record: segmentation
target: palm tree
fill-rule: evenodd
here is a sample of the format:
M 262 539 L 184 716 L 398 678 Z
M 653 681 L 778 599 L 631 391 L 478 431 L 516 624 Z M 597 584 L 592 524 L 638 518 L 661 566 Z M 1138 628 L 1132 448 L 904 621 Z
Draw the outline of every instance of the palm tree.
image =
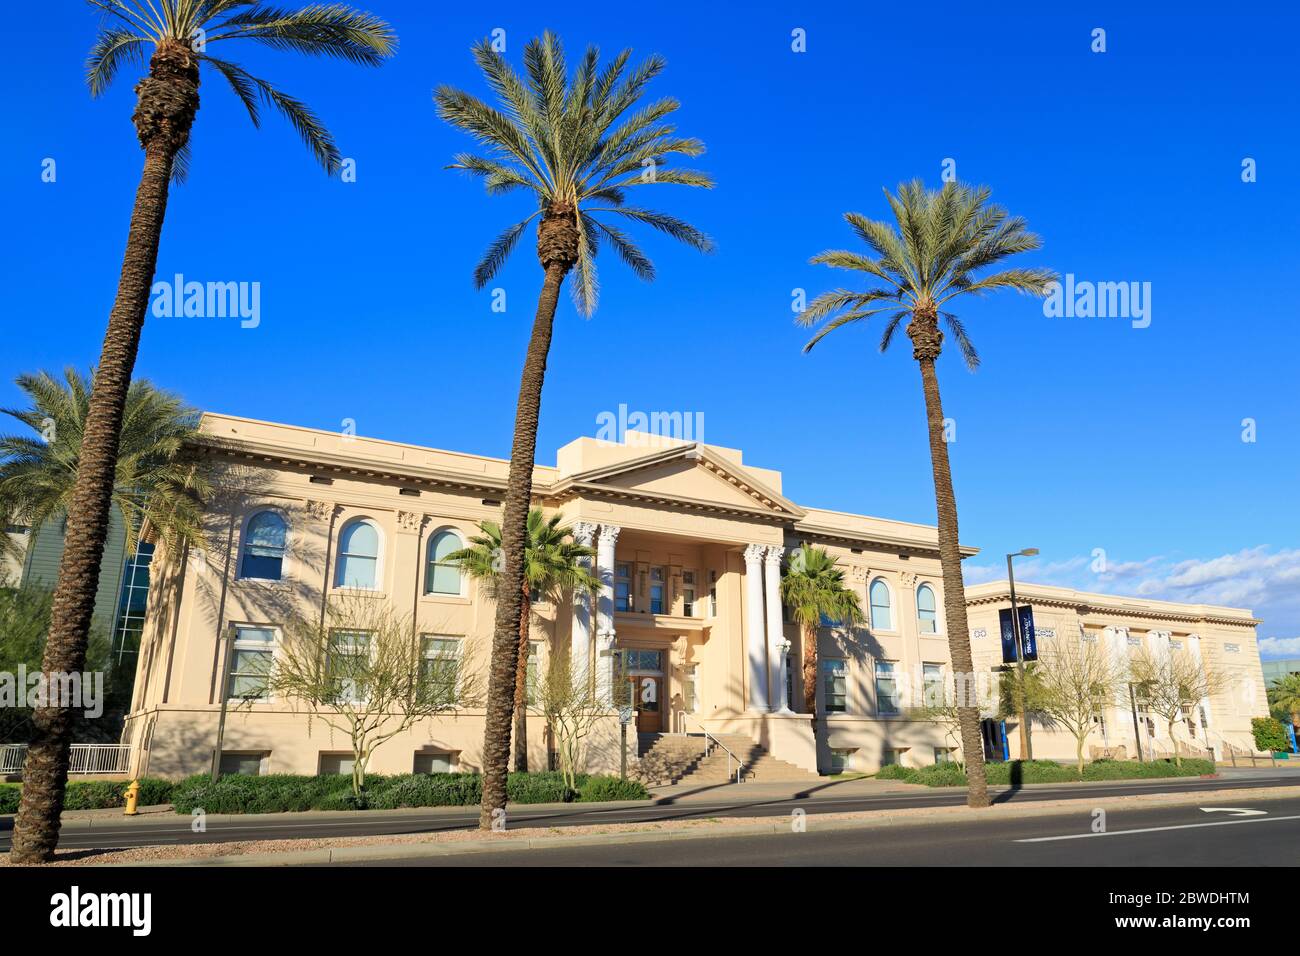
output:
M 103 93 L 123 65 L 143 68 L 149 48 L 148 73 L 136 84 L 136 108 L 132 117 L 144 157 L 116 293 L 90 397 L 77 482 L 69 502 L 66 544 L 61 561 L 44 661 L 45 671 L 73 672 L 82 667 L 113 492 L 123 415 L 152 283 L 171 180 L 183 180 L 188 165 L 190 132 L 199 104 L 200 66 L 219 72 L 258 124 L 259 104 L 272 106 L 287 118 L 328 173 L 337 170 L 341 160 L 331 134 L 309 107 L 234 63 L 206 52 L 221 42 L 243 39 L 298 53 L 338 57 L 358 64 L 375 65 L 394 52 L 397 37 L 383 20 L 340 4 L 315 4 L 296 11 L 261 6 L 250 0 L 89 0 L 105 17 L 87 63 L 87 79 L 92 95 Z M 13 835 L 13 862 L 30 863 L 50 860 L 56 847 L 70 744 L 71 712 L 50 707 L 36 711 L 37 731 L 25 762 L 23 795 Z
M 1290 673 L 1282 677 L 1277 678 L 1267 690 L 1267 695 L 1270 705 L 1277 711 L 1289 715 L 1292 726 L 1300 735 L 1300 673 Z
M 679 137 L 667 118 L 680 106 L 675 99 L 665 97 L 632 111 L 649 82 L 665 68 L 663 58 L 654 55 L 628 72 L 629 50 L 620 53 L 602 69 L 598 50 L 590 46 L 570 77 L 560 41 L 549 32 L 529 42 L 524 51 L 525 81 L 485 39 L 473 47 L 474 58 L 502 108 L 496 108 L 468 93 L 442 85 L 434 96 L 440 118 L 471 135 L 488 155 L 458 154 L 450 167 L 482 178 L 489 195 L 521 190 L 531 193 L 538 208 L 493 240 L 473 273 L 479 289 L 496 275 L 531 222 L 537 220 L 537 254 L 544 278 L 521 376 L 502 525 L 503 583 L 495 621 L 484 737 L 481 828 L 488 829 L 504 805 L 517 639 L 524 574 L 523 560 L 542 387 L 560 289 L 571 271 L 577 273 L 571 291 L 579 312 L 587 317 L 597 308 L 595 256 L 603 242 L 644 281 L 654 279 L 654 265 L 625 231 L 605 219 L 612 215 L 654 228 L 700 251 L 711 251 L 712 240 L 687 222 L 665 213 L 627 204 L 627 192 L 635 187 L 674 184 L 711 188 L 711 178 L 695 170 L 660 167 L 670 155 L 697 156 L 705 150 L 700 140 Z
M 1042 297 L 1056 274 L 1042 268 L 1011 268 L 984 275 L 976 274 L 1012 255 L 1040 248 L 1040 238 L 1026 230 L 1026 221 L 989 202 L 990 189 L 949 182 L 940 191 L 927 190 L 919 180 L 900 185 L 895 196 L 885 191 L 896 225 L 848 212 L 845 218 L 859 239 L 869 247 L 870 254 L 839 250 L 820 253 L 811 262 L 865 274 L 873 285 L 864 292 L 842 288 L 820 294 L 796 320 L 802 327 L 823 323 L 803 349 L 808 352 L 831 331 L 884 312 L 888 314 L 879 349 L 886 350 L 903 320 L 920 370 L 926 409 L 938 521 L 938 544 L 946 602 L 945 615 L 952 664 L 957 674 L 973 674 L 958 538 L 958 519 L 944 431 L 944 418 L 935 366 L 945 336 L 938 324 L 942 316 L 970 370 L 977 368 L 979 357 L 960 319 L 948 309 L 955 298 L 1008 288 Z M 967 769 L 969 806 L 981 807 L 989 805 L 977 706 L 974 701 L 958 702 L 962 742 Z
M 527 704 L 527 669 L 532 602 L 544 596 L 554 600 L 568 592 L 581 590 L 593 595 L 599 590 L 599 580 L 583 565 L 583 559 L 594 556 L 595 550 L 573 541 L 571 529 L 561 525 L 562 516 L 557 514 L 548 519 L 535 507 L 528 513 L 524 584 L 520 592 L 521 609 L 517 633 L 518 643 L 513 702 L 514 724 L 514 768 L 516 772 L 528 772 L 526 712 Z M 502 557 L 502 532 L 497 522 L 485 521 L 479 524 L 480 534 L 472 537 L 470 546 L 456 551 L 446 557 L 446 561 L 459 564 L 465 572 L 485 586 L 489 593 L 498 598 Z
M 142 525 L 147 517 L 155 534 L 163 541 L 184 540 L 200 546 L 204 543 L 201 522 L 202 505 L 212 492 L 206 473 L 196 461 L 181 454 L 185 443 L 197 433 L 198 413 L 176 395 L 156 388 L 151 382 L 137 378 L 128 387 L 111 501 L 123 520 L 128 552 L 135 550 Z M 92 379 L 68 367 L 60 380 L 47 371 L 19 376 L 15 384 L 30 398 L 30 408 L 0 410 L 39 435 L 0 435 L 0 521 L 30 526 L 35 534 L 68 509 L 73 496 L 92 389 Z
M 810 546 L 805 543 L 791 556 L 781 583 L 782 601 L 789 609 L 800 630 L 804 707 L 808 714 L 817 715 L 816 698 L 818 663 L 817 631 L 824 618 L 849 627 L 864 619 L 857 594 L 844 584 L 844 570 L 838 566 L 838 559 L 832 556 L 823 548 Z

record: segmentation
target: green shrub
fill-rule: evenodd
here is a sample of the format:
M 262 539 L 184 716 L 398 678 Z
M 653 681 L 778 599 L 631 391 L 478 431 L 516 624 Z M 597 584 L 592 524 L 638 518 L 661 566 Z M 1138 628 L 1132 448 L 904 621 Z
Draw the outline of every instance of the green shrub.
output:
M 125 791 L 129 785 L 129 781 L 69 781 L 65 793 L 64 809 L 70 811 L 121 808 L 125 806 Z M 141 778 L 138 806 L 160 805 L 171 802 L 174 785 L 169 781 L 158 778 Z M 0 788 L 0 813 L 17 813 L 22 784 L 2 784 Z
M 507 798 L 509 802 L 525 804 L 538 803 L 567 802 L 572 800 L 578 795 L 569 790 L 562 773 L 555 771 L 544 771 L 533 773 L 510 773 L 507 779 Z M 587 778 L 579 773 L 575 781 L 580 791 Z
M 481 776 L 469 773 L 437 773 L 404 775 L 387 778 L 382 786 L 368 793 L 370 807 L 376 809 L 389 809 L 440 806 L 470 806 L 481 802 Z
M 1251 725 L 1256 748 L 1262 751 L 1286 751 L 1290 749 L 1289 739 L 1281 722 L 1274 717 L 1252 718 Z
M 241 814 L 319 810 L 390 809 L 441 806 L 472 806 L 482 801 L 481 775 L 468 773 L 437 773 L 433 774 L 369 775 L 361 798 L 352 795 L 350 775 L 309 776 L 285 775 L 247 776 L 224 776 L 214 785 L 206 774 L 194 776 L 176 785 L 171 799 L 177 812 L 186 815 L 199 808 L 208 813 Z M 610 777 L 577 776 L 578 792 L 569 792 L 559 772 L 540 772 L 507 776 L 507 796 L 510 803 L 529 804 L 583 800 L 616 800 L 649 798 L 642 784 Z
M 893 779 L 911 782 L 915 772 L 911 769 L 898 764 L 892 764 L 879 768 L 881 769 L 875 775 L 877 779 Z
M 579 788 L 578 800 L 582 802 L 592 802 L 634 800 L 644 800 L 649 798 L 649 794 L 645 786 L 639 781 L 629 779 L 625 780 L 615 776 L 591 776 Z

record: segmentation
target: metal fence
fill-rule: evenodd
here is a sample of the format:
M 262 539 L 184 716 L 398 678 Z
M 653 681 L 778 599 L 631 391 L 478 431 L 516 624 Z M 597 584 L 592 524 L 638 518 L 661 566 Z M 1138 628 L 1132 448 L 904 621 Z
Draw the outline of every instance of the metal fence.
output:
M 130 745 L 92 744 L 72 744 L 70 754 L 69 774 L 89 775 L 100 774 L 129 774 L 131 749 Z M 23 744 L 0 745 L 0 774 L 20 774 L 26 757 L 27 745 Z

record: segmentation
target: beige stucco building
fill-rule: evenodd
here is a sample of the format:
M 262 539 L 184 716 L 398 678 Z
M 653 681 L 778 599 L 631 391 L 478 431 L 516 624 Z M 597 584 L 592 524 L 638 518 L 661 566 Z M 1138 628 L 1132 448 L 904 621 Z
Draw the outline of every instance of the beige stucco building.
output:
M 950 671 L 935 528 L 808 507 L 784 497 L 780 472 L 746 462 L 736 449 L 629 432 L 621 443 L 581 437 L 558 450 L 555 465 L 536 466 L 533 503 L 562 517 L 595 552 L 594 569 L 602 584 L 599 597 L 540 604 L 532 636 L 539 671 L 553 653 L 571 654 L 590 665 L 609 700 L 615 654 L 638 690 L 635 720 L 642 750 L 685 730 L 747 743 L 746 760 L 763 759 L 797 773 L 874 769 L 886 761 L 920 765 L 947 758 L 952 744 L 941 725 L 905 717 L 913 693 Z M 134 772 L 177 776 L 206 769 L 211 763 L 224 696 L 248 690 L 249 661 L 274 658 L 278 634 L 292 616 L 313 617 L 339 598 L 385 602 L 414 618 L 416 632 L 430 654 L 458 656 L 466 667 L 486 656 L 495 603 L 441 557 L 464 544 L 482 519 L 498 519 L 509 466 L 503 460 L 207 413 L 201 453 L 211 458 L 222 493 L 208 511 L 210 550 L 157 551 L 134 700 L 124 742 L 133 745 Z M 783 555 L 804 541 L 826 548 L 838 558 L 869 619 L 859 628 L 823 627 L 819 633 L 819 707 L 825 716 L 817 734 L 799 699 L 799 634 L 783 613 L 779 585 Z M 229 709 L 222 750 L 226 770 L 305 773 L 337 771 L 346 764 L 347 743 L 285 702 L 267 699 Z M 479 768 L 484 714 L 469 706 L 425 721 L 382 746 L 370 765 L 373 772 Z M 1223 636 L 1240 630 L 1240 659 L 1259 665 L 1249 613 L 1221 614 L 1194 624 L 1218 654 Z M 614 769 L 619 761 L 619 720 L 612 705 L 587 746 L 589 770 Z M 548 745 L 541 715 L 529 713 L 530 761 L 546 767 Z M 997 595 L 971 588 L 972 613 L 980 615 Z
M 1121 673 L 1137 655 L 1187 655 L 1203 669 L 1217 674 L 1219 686 L 1210 695 L 1184 710 L 1184 717 L 1174 725 L 1172 740 L 1166 720 L 1144 708 L 1140 694 L 1121 687 L 1114 700 L 1098 710 L 1088 745 L 1089 754 L 1122 748 L 1123 756 L 1169 756 L 1175 751 L 1195 753 L 1211 750 L 1222 760 L 1229 745 L 1240 751 L 1255 752 L 1250 718 L 1267 715 L 1267 703 L 1256 634 L 1258 622 L 1248 610 L 1200 604 L 1184 604 L 1016 582 L 1016 604 L 1032 606 L 1040 655 L 1050 654 L 1053 646 L 1068 641 L 1091 645 Z M 1007 581 L 965 587 L 975 669 L 989 671 L 1002 667 L 999 610 L 1011 607 Z M 1048 722 L 1031 719 L 1031 745 L 1034 758 L 1074 759 L 1076 743 L 1072 734 Z M 1021 758 L 1018 722 L 1007 720 L 1007 742 L 1011 758 Z

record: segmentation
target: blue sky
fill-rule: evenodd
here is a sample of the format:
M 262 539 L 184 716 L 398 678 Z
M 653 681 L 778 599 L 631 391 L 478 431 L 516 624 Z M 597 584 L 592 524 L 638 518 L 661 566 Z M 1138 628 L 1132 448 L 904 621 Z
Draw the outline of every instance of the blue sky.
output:
M 1046 318 L 1038 301 L 1007 294 L 961 306 L 985 363 L 972 375 L 949 353 L 939 363 L 947 414 L 957 422 L 952 455 L 964 540 L 985 549 L 966 568 L 970 581 L 996 576 L 1006 551 L 1037 545 L 1043 558 L 1023 564 L 1023 577 L 1092 589 L 1251 606 L 1264 620 L 1265 654 L 1300 656 L 1300 548 L 1294 495 L 1300 433 L 1293 394 L 1298 340 L 1293 289 L 1298 251 L 1296 13 L 1182 4 L 1177 16 L 1132 13 L 1132 4 L 1076 4 L 1077 12 L 1041 12 L 1041 4 L 891 6 L 750 4 L 741 12 L 692 7 L 689 20 L 648 7 L 571 4 L 545 11 L 516 2 L 458 8 L 404 0 L 372 0 L 401 36 L 399 56 L 377 71 L 247 47 L 235 58 L 316 107 L 358 169 L 354 184 L 326 179 L 278 116 L 256 130 L 218 77 L 205 75 L 189 183 L 172 191 L 158 275 L 261 283 L 261 325 L 246 330 L 233 320 L 153 319 L 146 325 L 137 371 L 208 409 L 329 429 L 353 418 L 360 434 L 507 456 L 518 376 L 540 276 L 528 242 L 493 284 L 507 291 L 504 315 L 469 279 L 480 251 L 499 229 L 530 211 L 526 197 L 492 198 L 444 165 L 468 140 L 436 119 L 430 92 L 443 82 L 485 92 L 467 53 L 471 42 L 501 27 L 512 59 L 544 27 L 559 31 L 573 55 L 588 43 L 664 54 L 670 66 L 651 91 L 680 98 L 679 127 L 706 142 L 715 191 L 665 190 L 653 198 L 712 234 L 719 250 L 707 258 L 654 235 L 644 237 L 660 276 L 648 287 L 603 256 L 601 308 L 590 322 L 561 305 L 538 439 L 541 460 L 616 408 L 703 412 L 706 441 L 741 448 L 750 462 L 784 471 L 786 493 L 804 504 L 923 522 L 935 520 L 919 378 L 905 341 L 882 357 L 873 328 L 838 331 L 808 356 L 791 311 L 792 289 L 824 290 L 848 278 L 806 263 L 818 250 L 852 244 L 842 212 L 886 215 L 880 189 L 917 176 L 938 187 L 945 158 L 963 180 L 983 183 L 1045 238 L 1043 250 L 1022 258 L 1086 280 L 1151 283 L 1151 326 L 1139 329 L 1123 318 Z M 29 21 L 1 67 L 9 94 L 8 147 L 0 156 L 10 228 L 0 240 L 8 280 L 0 363 L 0 404 L 19 401 L 11 379 L 23 370 L 94 362 L 113 293 L 141 156 L 130 122 L 135 74 L 124 73 L 108 96 L 92 101 L 81 76 L 98 17 L 87 4 L 60 0 Z M 41 182 L 44 158 L 57 161 L 57 181 Z M 1241 181 L 1245 157 L 1257 161 L 1257 182 Z M 1106 53 L 1090 51 L 1096 27 L 1106 29 Z M 793 29 L 806 30 L 806 53 L 791 50 Z M 1255 420 L 1256 441 L 1242 441 L 1245 418 Z

